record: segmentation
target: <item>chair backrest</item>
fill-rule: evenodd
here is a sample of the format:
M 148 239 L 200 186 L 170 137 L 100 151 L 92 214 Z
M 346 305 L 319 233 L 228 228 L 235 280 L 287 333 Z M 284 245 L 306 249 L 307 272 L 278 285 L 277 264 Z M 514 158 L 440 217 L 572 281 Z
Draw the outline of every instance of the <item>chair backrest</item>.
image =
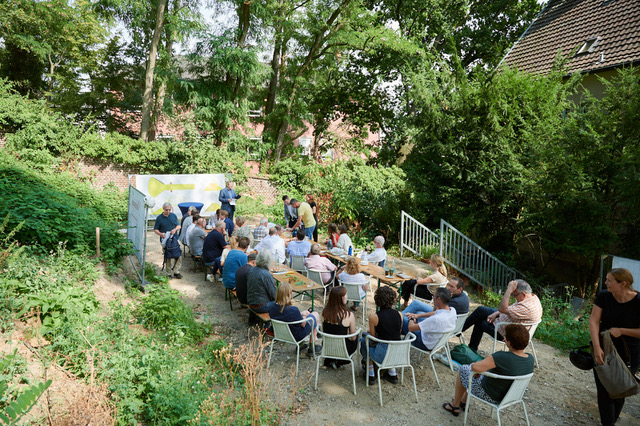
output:
M 306 266 L 305 268 L 304 261 L 305 257 L 303 256 L 291 255 L 290 258 L 290 265 L 291 269 L 292 269 L 299 272 L 304 271 L 306 271 Z
M 331 282 L 330 280 L 328 283 L 324 283 L 322 277 L 322 273 L 330 273 L 327 271 L 321 271 L 308 269 L 307 272 L 307 277 L 311 280 L 325 287 L 327 287 Z
M 354 334 L 346 335 L 336 335 L 328 334 L 318 330 L 318 334 L 322 337 L 322 350 L 321 355 L 328 358 L 349 360 L 350 358 L 346 345 L 346 338 L 356 335 L 360 336 L 361 330 L 359 327 Z
M 298 343 L 295 339 L 291 331 L 290 326 L 294 324 L 299 324 L 306 321 L 305 319 L 299 321 L 291 322 L 286 322 L 278 320 L 271 319 L 271 323 L 273 328 L 274 334 L 274 339 L 280 341 L 296 344 Z
M 531 323 L 519 323 L 520 324 L 526 327 L 529 333 L 530 339 L 529 337 L 529 342 L 532 340 L 534 335 L 537 328 L 541 322 L 542 321 L 537 321 L 539 322 Z M 497 333 L 500 325 L 501 329 L 502 328 L 506 327 L 506 325 L 513 324 L 517 324 L 517 323 L 509 322 L 501 322 L 495 324 L 495 333 Z
M 465 322 L 469 314 L 470 313 L 467 313 L 463 314 L 458 314 L 456 317 L 456 324 L 452 334 L 455 336 L 461 332 Z
M 383 340 L 375 338 L 371 336 L 366 337 L 378 343 L 385 343 L 388 345 L 385 357 L 380 365 L 380 368 L 390 368 L 401 367 L 410 365 L 410 360 L 411 342 L 415 341 L 416 337 L 413 333 L 410 332 L 406 335 L 404 340 L 394 341 Z
M 507 376 L 490 374 L 492 378 L 493 377 L 508 380 L 512 380 L 512 383 L 507 393 L 500 403 L 499 405 L 502 406 L 510 405 L 523 399 L 524 394 L 533 375 L 533 373 L 529 373 L 531 374 L 520 376 Z
M 360 283 L 346 283 L 338 280 L 339 285 L 344 286 L 347 291 L 347 301 L 353 301 L 360 302 L 361 300 L 359 291 L 362 286 L 366 284 L 366 282 Z

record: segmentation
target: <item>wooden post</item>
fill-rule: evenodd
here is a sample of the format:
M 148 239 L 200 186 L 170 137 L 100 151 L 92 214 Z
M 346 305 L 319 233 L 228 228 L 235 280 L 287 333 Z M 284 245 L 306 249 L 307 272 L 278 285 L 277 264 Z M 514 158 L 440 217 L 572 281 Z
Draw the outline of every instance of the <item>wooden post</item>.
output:
M 99 257 L 100 257 L 100 229 L 98 226 L 96 229 L 96 256 Z

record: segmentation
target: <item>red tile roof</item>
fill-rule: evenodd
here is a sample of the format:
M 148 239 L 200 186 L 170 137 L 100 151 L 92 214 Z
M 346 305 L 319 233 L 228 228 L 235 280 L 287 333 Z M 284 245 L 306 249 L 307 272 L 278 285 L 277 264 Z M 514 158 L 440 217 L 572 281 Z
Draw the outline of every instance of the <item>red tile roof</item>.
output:
M 566 65 L 568 73 L 601 70 L 632 63 L 640 63 L 640 0 L 550 0 L 530 26 L 503 59 L 503 64 L 524 71 L 536 74 L 544 74 L 550 72 L 558 52 L 566 57 L 573 51 Z M 597 38 L 596 45 L 586 53 L 576 54 L 586 41 Z

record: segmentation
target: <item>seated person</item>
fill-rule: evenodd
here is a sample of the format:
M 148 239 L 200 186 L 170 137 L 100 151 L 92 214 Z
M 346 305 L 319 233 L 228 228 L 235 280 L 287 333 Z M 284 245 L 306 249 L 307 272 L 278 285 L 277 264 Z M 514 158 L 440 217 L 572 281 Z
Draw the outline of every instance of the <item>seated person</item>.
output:
M 433 349 L 444 333 L 451 331 L 455 328 L 456 322 L 456 310 L 449 307 L 449 301 L 451 297 L 449 290 L 446 288 L 437 288 L 433 299 L 435 308 L 434 314 L 420 322 L 416 322 L 415 318 L 409 318 L 408 330 L 416 335 L 416 340 L 411 344 L 420 349 L 429 351 Z
M 458 277 L 451 277 L 446 288 L 450 291 L 451 297 L 449 303 L 449 307 L 456 310 L 457 315 L 467 313 L 469 309 L 469 301 L 468 296 L 464 290 L 464 281 Z M 420 322 L 425 319 L 433 315 L 434 309 L 430 304 L 417 300 L 413 300 L 409 306 L 402 312 L 403 316 L 403 334 L 407 334 L 409 319 L 414 318 L 416 322 Z
M 259 252 L 266 250 L 270 251 L 275 262 L 279 264 L 284 263 L 286 259 L 286 248 L 284 240 L 280 236 L 283 232 L 283 226 L 277 225 L 269 229 L 269 235 L 265 237 L 255 246 L 254 250 Z
M 269 229 L 268 224 L 268 220 L 265 216 L 260 219 L 259 225 L 255 228 L 253 233 L 254 241 L 259 242 L 268 235 Z
M 401 289 L 401 296 L 404 300 L 404 309 L 408 306 L 410 298 L 413 293 L 416 284 L 420 285 L 416 291 L 416 296 L 424 299 L 431 300 L 432 296 L 427 286 L 428 283 L 439 284 L 444 284 L 447 280 L 447 270 L 444 264 L 444 258 L 437 254 L 433 254 L 429 260 L 429 264 L 435 271 L 433 274 L 425 278 L 420 278 L 416 280 L 408 280 L 403 283 Z
M 225 223 L 222 221 L 218 221 L 215 228 L 205 237 L 203 247 L 203 260 L 206 266 L 211 267 L 211 273 L 207 277 L 208 280 L 214 278 L 211 274 L 215 274 L 220 268 L 220 258 L 224 249 L 230 247 L 225 238 Z
M 402 314 L 393 308 L 396 301 L 397 295 L 396 291 L 392 288 L 388 286 L 381 286 L 375 291 L 374 300 L 379 311 L 369 316 L 369 332 L 364 332 L 361 341 L 361 354 L 364 369 L 367 357 L 366 335 L 368 334 L 379 339 L 386 340 L 401 340 Z M 371 361 L 368 366 L 368 375 L 365 371 L 365 378 L 370 385 L 375 384 L 376 380 L 373 360 L 379 363 L 383 361 L 386 354 L 388 345 L 384 343 L 377 344 L 371 341 L 369 348 L 369 357 Z M 399 383 L 395 369 L 390 369 L 384 373 L 381 378 L 394 384 Z
M 304 264 L 309 270 L 323 271 L 321 274 L 324 285 L 332 280 L 333 275 L 331 272 L 335 271 L 337 268 L 330 260 L 325 257 L 321 257 L 320 254 L 321 250 L 319 244 L 312 244 L 310 252 L 307 258 L 305 259 Z
M 198 218 L 194 225 L 194 228 L 188 232 L 188 239 L 187 239 L 191 254 L 194 256 L 201 256 L 203 251 L 204 240 L 207 235 L 205 231 L 206 221 L 204 218 Z
M 220 212 L 220 214 L 221 220 L 225 222 L 226 237 L 231 238 L 233 234 L 235 228 L 235 224 L 233 222 L 229 217 L 229 212 L 223 209 Z
M 532 355 L 523 352 L 529 342 L 529 331 L 521 324 L 510 324 L 505 327 L 504 339 L 509 351 L 497 351 L 483 360 L 467 365 L 462 365 L 456 381 L 454 398 L 452 402 L 445 402 L 442 407 L 455 416 L 459 416 L 461 409 L 464 410 L 468 391 L 484 400 L 494 404 L 499 404 L 507 393 L 511 385 L 512 381 L 479 375 L 474 377 L 471 386 L 471 390 L 467 389 L 469 382 L 469 375 L 488 371 L 497 375 L 516 376 L 526 375 L 533 372 L 534 366 L 534 359 Z
M 346 287 L 336 286 L 331 289 L 327 303 L 322 312 L 322 332 L 334 335 L 347 335 L 355 333 L 356 329 L 355 319 L 355 315 L 346 309 L 347 295 Z M 348 363 L 349 361 L 324 358 L 324 366 L 336 369 L 340 366 Z M 347 353 L 351 354 L 355 352 L 357 348 L 357 337 L 355 336 L 346 340 Z
M 269 270 L 273 263 L 273 259 L 270 251 L 265 250 L 258 253 L 256 260 L 256 266 L 250 270 L 247 276 L 247 304 L 253 312 L 262 313 L 267 313 L 269 308 L 268 304 L 275 300 L 276 292 L 275 281 Z M 256 317 L 250 313 L 250 323 Z
M 239 268 L 236 272 L 235 281 L 238 300 L 241 304 L 246 305 L 247 303 L 247 284 L 248 274 L 251 269 L 255 266 L 256 262 L 257 253 L 253 252 L 247 256 L 247 263 Z
M 509 283 L 501 301 L 497 309 L 480 306 L 467 318 L 463 327 L 462 332 L 473 326 L 474 327 L 469 344 L 470 348 L 477 352 L 483 333 L 487 333 L 493 336 L 495 329 L 494 324 L 504 322 L 532 324 L 541 320 L 543 310 L 539 298 L 532 293 L 531 287 L 525 280 L 514 280 Z M 502 341 L 504 326 L 500 326 L 498 330 L 498 339 Z M 515 304 L 509 305 L 510 297 L 513 295 L 516 300 Z
M 236 248 L 231 250 L 227 256 L 224 265 L 222 277 L 225 288 L 234 290 L 236 287 L 236 273 L 239 268 L 247 263 L 248 259 L 245 253 L 250 243 L 249 237 L 241 237 L 239 240 Z
M 288 325 L 295 340 L 299 342 L 312 333 L 311 339 L 308 351 L 309 356 L 313 354 L 315 342 L 317 341 L 317 327 L 319 323 L 319 316 L 317 312 L 301 311 L 296 307 L 292 305 L 292 288 L 288 283 L 284 282 L 279 284 L 276 293 L 275 303 L 270 304 L 268 311 L 271 319 L 287 322 L 292 322 L 301 320 L 308 317 L 312 318 L 311 322 L 308 321 L 300 324 Z M 319 354 L 322 349 L 318 344 L 315 348 L 315 353 Z
M 190 242 L 190 238 L 191 234 L 195 228 L 197 221 L 202 217 L 197 213 L 195 213 L 193 217 L 193 222 L 186 228 L 185 232 L 185 236 L 183 244 L 184 244 L 191 249 Z
M 288 243 L 287 249 L 287 253 L 291 256 L 300 256 L 307 257 L 310 251 L 311 247 L 311 242 L 305 239 L 305 232 L 299 229 L 296 233 L 296 239 Z
M 187 214 L 182 217 L 181 224 L 181 228 L 179 234 L 179 242 L 183 244 L 188 246 L 188 242 L 186 239 L 188 227 L 194 223 L 195 223 L 194 215 L 198 212 L 197 208 L 191 205 L 188 209 Z
M 363 284 L 359 289 L 360 299 L 362 300 L 366 295 L 366 290 L 368 289 L 369 279 L 364 274 L 360 272 L 360 259 L 353 257 L 348 257 L 345 266 L 338 271 L 338 278 L 342 283 L 353 284 Z M 350 310 L 356 310 L 358 302 L 354 302 Z
M 365 252 L 363 252 L 361 256 L 362 260 L 367 261 L 376 265 L 379 265 L 381 261 L 386 261 L 387 257 L 387 253 L 384 247 L 385 239 L 381 236 L 376 236 L 374 239 L 374 250 L 372 251 L 370 246 L 367 246 Z
M 240 216 L 236 216 L 235 220 L 236 224 L 236 227 L 232 235 L 233 236 L 239 239 L 243 237 L 249 237 L 250 245 L 253 240 L 253 234 L 248 224 L 247 226 L 244 217 Z
M 325 245 L 329 248 L 335 247 L 337 245 L 339 237 L 337 225 L 333 223 L 332 223 L 328 225 L 328 238 Z
M 349 254 L 349 249 L 353 250 L 353 246 L 352 242 L 350 238 L 347 234 L 347 226 L 342 224 L 338 226 L 339 238 L 335 247 L 343 250 L 345 254 Z

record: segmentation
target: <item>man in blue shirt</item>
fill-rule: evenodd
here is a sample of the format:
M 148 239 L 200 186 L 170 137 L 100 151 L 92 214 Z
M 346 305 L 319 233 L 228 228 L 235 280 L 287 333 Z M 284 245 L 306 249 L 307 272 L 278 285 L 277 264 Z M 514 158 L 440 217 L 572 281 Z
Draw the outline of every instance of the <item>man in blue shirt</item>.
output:
M 232 235 L 234 231 L 235 227 L 235 225 L 232 220 L 228 217 L 229 213 L 225 210 L 221 210 L 220 213 L 220 221 L 224 221 L 225 225 L 227 239 L 229 239 Z
M 310 251 L 311 247 L 311 243 L 307 240 L 305 240 L 305 232 L 299 229 L 296 234 L 297 239 L 292 241 L 288 243 L 287 251 L 290 256 L 302 256 L 306 257 Z
M 221 203 L 221 209 L 227 211 L 229 214 L 229 218 L 233 221 L 234 214 L 235 210 L 235 201 L 241 197 L 240 195 L 236 194 L 233 188 L 234 184 L 232 181 L 227 181 L 226 188 L 222 189 L 219 193 L 219 200 Z
M 235 289 L 236 285 L 235 282 L 237 270 L 247 263 L 248 259 L 245 253 L 250 243 L 250 239 L 247 237 L 241 237 L 238 242 L 237 248 L 229 251 L 224 264 L 222 278 L 223 276 L 223 283 L 226 288 Z
M 176 215 L 172 211 L 172 205 L 166 201 L 163 205 L 163 213 L 157 216 L 154 225 L 154 233 L 159 236 L 162 243 L 169 234 L 174 235 L 181 228 L 180 223 Z M 181 257 L 174 259 L 168 259 L 167 265 L 168 271 L 172 271 L 169 273 L 179 279 L 183 278 L 180 271 L 182 261 Z

